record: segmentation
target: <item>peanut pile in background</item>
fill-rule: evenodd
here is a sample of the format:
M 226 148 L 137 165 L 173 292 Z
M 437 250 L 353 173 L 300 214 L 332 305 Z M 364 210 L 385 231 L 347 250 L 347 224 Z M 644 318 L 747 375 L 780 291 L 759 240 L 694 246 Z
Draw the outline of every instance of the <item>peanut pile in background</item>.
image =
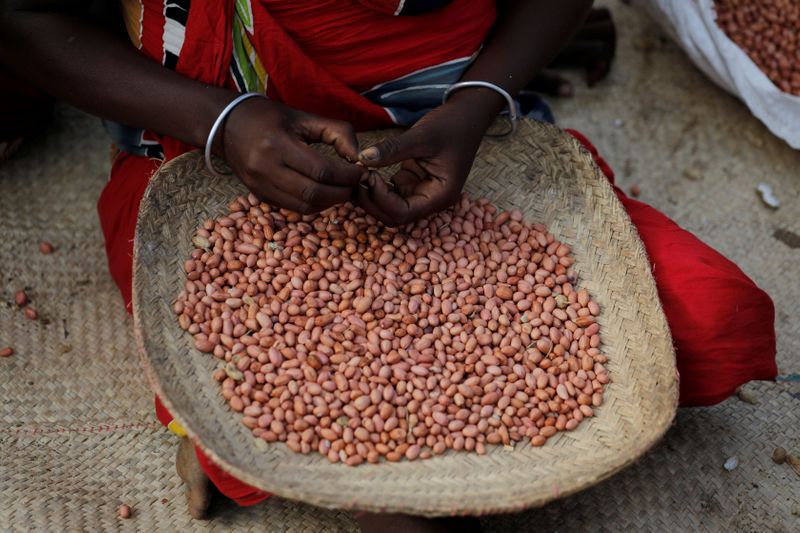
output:
M 743 49 L 772 82 L 784 92 L 800 96 L 800 0 L 714 0 L 717 17 L 717 23 L 730 39 Z

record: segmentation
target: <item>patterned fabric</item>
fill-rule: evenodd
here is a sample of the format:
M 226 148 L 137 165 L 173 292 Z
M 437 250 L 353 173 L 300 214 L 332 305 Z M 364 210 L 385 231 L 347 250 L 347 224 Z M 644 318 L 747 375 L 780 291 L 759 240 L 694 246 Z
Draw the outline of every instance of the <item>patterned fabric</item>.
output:
M 448 87 L 459 80 L 477 55 L 477 53 L 470 57 L 458 59 L 438 65 L 432 66 L 376 86 L 362 94 L 374 103 L 384 108 L 394 123 L 403 126 L 410 126 L 431 110 L 441 104 L 444 92 Z M 545 122 L 554 123 L 554 118 L 549 107 L 543 99 L 531 92 L 523 91 L 516 98 L 518 115 Z
M 175 70 L 184 43 L 190 5 L 190 0 L 169 0 L 165 3 L 164 10 L 164 18 L 163 35 L 164 47 L 162 62 L 164 66 L 172 70 Z
M 107 120 L 102 121 L 105 130 L 112 139 L 114 144 L 119 150 L 135 155 L 163 160 L 165 156 L 161 143 L 150 135 L 144 129 L 128 127 L 122 124 Z
M 384 108 L 390 115 L 394 123 L 401 125 L 411 125 L 431 109 L 439 105 L 442 101 L 443 94 L 447 87 L 458 81 L 476 56 L 460 58 L 446 63 L 426 68 L 378 85 L 363 93 L 368 99 Z
M 451 0 L 360 0 L 362 4 L 377 11 L 395 16 L 402 16 L 417 15 L 433 11 L 449 4 Z
M 236 0 L 232 34 L 233 48 L 233 57 L 230 70 L 238 92 L 252 92 L 265 93 L 268 76 L 249 37 L 254 33 L 252 8 L 250 4 L 251 0 Z

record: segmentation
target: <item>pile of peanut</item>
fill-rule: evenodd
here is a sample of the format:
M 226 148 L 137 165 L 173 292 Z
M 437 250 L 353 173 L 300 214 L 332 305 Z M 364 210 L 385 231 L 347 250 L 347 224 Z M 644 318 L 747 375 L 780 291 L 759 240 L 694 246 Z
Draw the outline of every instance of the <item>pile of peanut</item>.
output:
M 180 326 L 194 336 L 195 347 L 220 359 L 215 375 L 225 400 L 258 439 L 257 443 L 281 441 L 298 453 L 318 452 L 332 461 L 350 465 L 430 457 L 450 449 L 486 453 L 486 444 L 510 445 L 526 437 L 537 447 L 559 431 L 572 431 L 602 403 L 604 386 L 609 382 L 596 319 L 601 309 L 585 290 L 578 290 L 569 246 L 558 241 L 542 225 L 525 223 L 520 211 L 500 212 L 486 199 L 472 200 L 466 195 L 451 209 L 399 229 L 384 227 L 350 203 L 307 217 L 269 207 L 251 195 L 232 202 L 229 215 L 206 221 L 192 240 L 196 248 L 184 265 L 188 280 L 174 307 Z
M 800 2 L 796 0 L 714 0 L 717 17 L 717 23 L 730 39 L 743 49 L 772 82 L 784 92 L 800 96 Z

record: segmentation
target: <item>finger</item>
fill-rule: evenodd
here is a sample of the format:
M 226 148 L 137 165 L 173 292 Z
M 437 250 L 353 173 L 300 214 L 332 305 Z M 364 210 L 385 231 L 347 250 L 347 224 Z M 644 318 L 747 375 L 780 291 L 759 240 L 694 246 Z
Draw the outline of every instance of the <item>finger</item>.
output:
M 323 142 L 334 147 L 338 155 L 350 161 L 355 162 L 358 158 L 358 143 L 353 126 L 349 123 L 342 121 L 326 118 L 310 114 L 303 114 L 300 123 L 302 129 L 301 134 L 305 140 L 313 142 Z
M 407 197 L 412 195 L 419 185 L 426 177 L 424 171 L 417 165 L 412 160 L 411 163 L 414 163 L 417 169 L 413 169 L 408 165 L 404 164 L 403 168 L 399 169 L 391 179 L 396 192 L 402 196 Z
M 298 213 L 304 213 L 309 211 L 310 207 L 305 204 L 297 198 L 287 193 L 268 183 L 257 183 L 252 186 L 248 185 L 248 187 L 258 198 L 275 207 L 285 208 Z
M 307 214 L 320 211 L 328 207 L 348 201 L 352 194 L 352 187 L 328 185 L 317 182 L 288 167 L 284 167 L 277 171 L 277 188 L 297 200 L 301 207 L 300 213 Z
M 415 158 L 428 156 L 429 147 L 420 139 L 412 128 L 398 135 L 392 136 L 361 151 L 359 155 L 359 161 L 367 166 L 374 167 L 391 165 L 406 160 Z
M 301 141 L 297 141 L 293 146 L 288 147 L 284 155 L 284 161 L 287 166 L 317 183 L 351 187 L 358 184 L 364 169 L 354 164 L 327 158 L 305 144 Z
M 369 186 L 367 181 L 363 187 L 357 187 L 355 202 L 368 213 L 387 226 L 392 227 L 401 225 L 400 222 L 395 220 L 392 216 L 385 212 L 375 204 L 372 198 L 372 187 Z
M 369 190 L 359 189 L 359 203 L 369 212 L 387 224 L 392 225 L 402 225 L 433 213 L 437 211 L 438 201 L 423 194 L 415 193 L 405 197 L 398 194 L 390 188 L 388 184 L 372 174 L 368 179 Z

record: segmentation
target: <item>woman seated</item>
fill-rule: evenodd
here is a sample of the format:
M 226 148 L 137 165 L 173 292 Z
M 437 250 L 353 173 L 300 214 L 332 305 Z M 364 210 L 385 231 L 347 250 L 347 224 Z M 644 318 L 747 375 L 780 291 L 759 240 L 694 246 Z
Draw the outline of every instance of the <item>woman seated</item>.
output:
M 57 98 L 102 117 L 119 151 L 98 206 L 111 272 L 131 312 L 132 243 L 139 204 L 149 179 L 164 161 L 211 142 L 211 148 L 259 199 L 306 214 L 355 198 L 359 206 L 386 224 L 402 224 L 449 207 L 459 195 L 481 140 L 511 96 L 520 112 L 540 120 L 553 120 L 547 105 L 528 90 L 531 85 L 565 95 L 570 87 L 557 79 L 537 76 L 564 48 L 585 21 L 592 2 L 457 0 L 228 0 L 213 2 L 122 0 L 120 5 L 127 32 L 127 41 L 89 15 L 83 2 L 51 0 L 9 1 L 0 21 L 0 61 L 13 73 Z M 776 376 L 772 300 L 728 260 L 651 207 L 615 191 L 643 238 L 676 347 L 681 406 L 710 405 L 723 400 L 744 382 Z M 188 487 L 189 510 L 197 519 L 206 516 L 212 486 L 241 505 L 252 505 L 270 496 L 229 476 L 183 438 L 179 447 L 176 468 Z M 588 63 L 590 83 L 607 72 L 613 37 L 608 18 L 600 13 L 584 24 L 580 43 L 561 56 L 561 63 Z M 359 148 L 354 132 L 401 125 L 408 129 L 373 146 Z M 368 176 L 363 166 L 377 167 L 401 163 L 392 180 L 394 187 Z M 213 123 L 240 92 L 267 96 L 248 98 L 230 110 L 219 133 L 209 136 Z M 392 527 L 437 528 L 443 523 L 392 516 Z M 341 160 L 323 158 L 307 145 L 318 141 L 334 146 Z M 584 136 L 571 132 L 593 155 L 612 185 L 614 175 Z M 387 516 L 358 515 L 363 529 L 386 527 Z M 156 398 L 158 419 L 181 436 L 183 432 Z M 442 105 L 443 92 L 452 85 L 464 81 L 486 82 L 482 87 L 462 86 Z

